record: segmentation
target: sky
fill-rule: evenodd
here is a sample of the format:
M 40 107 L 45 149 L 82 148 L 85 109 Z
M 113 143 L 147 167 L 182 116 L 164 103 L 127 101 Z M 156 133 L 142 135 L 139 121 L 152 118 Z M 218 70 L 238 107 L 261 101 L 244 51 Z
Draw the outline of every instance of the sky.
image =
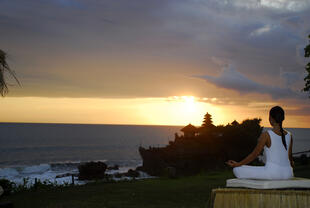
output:
M 26 0 L 0 0 L 0 48 L 8 53 L 8 61 L 21 83 L 19 87 L 9 76 L 10 92 L 6 97 L 0 99 L 0 122 L 92 123 L 117 124 L 183 125 L 190 123 L 200 126 L 206 111 L 211 114 L 216 125 L 229 123 L 234 120 L 241 121 L 248 118 L 262 118 L 262 126 L 269 126 L 268 113 L 271 106 L 279 105 L 283 107 L 286 113 L 284 126 L 310 128 L 310 102 L 309 95 L 301 91 L 304 85 L 305 69 L 304 47 L 309 43 L 307 38 L 310 33 L 310 0 L 304 0 L 155 0 Z

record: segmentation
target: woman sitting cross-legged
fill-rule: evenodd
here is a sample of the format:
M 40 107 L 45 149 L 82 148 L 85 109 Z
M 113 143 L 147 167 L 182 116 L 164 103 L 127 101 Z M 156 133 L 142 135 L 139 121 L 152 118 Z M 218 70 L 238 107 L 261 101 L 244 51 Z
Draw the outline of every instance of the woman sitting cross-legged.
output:
M 288 179 L 293 177 L 293 169 L 292 148 L 293 142 L 291 133 L 283 129 L 282 124 L 284 117 L 284 111 L 280 106 L 275 106 L 270 110 L 269 115 L 269 119 L 272 129 L 262 133 L 260 136 L 259 141 L 253 152 L 249 154 L 246 158 L 239 162 L 229 160 L 225 163 L 232 167 L 234 175 L 238 178 L 255 179 Z M 266 156 L 266 161 L 265 166 L 252 166 L 246 165 L 250 162 L 257 158 L 257 157 L 264 148 Z

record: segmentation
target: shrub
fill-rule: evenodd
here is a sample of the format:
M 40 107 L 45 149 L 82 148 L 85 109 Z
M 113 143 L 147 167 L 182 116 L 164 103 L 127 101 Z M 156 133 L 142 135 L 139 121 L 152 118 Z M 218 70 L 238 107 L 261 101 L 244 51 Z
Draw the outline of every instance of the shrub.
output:
M 4 192 L 3 194 L 5 195 L 9 195 L 10 194 L 14 191 L 15 183 L 12 182 L 6 179 L 0 179 L 0 186 L 3 188 Z

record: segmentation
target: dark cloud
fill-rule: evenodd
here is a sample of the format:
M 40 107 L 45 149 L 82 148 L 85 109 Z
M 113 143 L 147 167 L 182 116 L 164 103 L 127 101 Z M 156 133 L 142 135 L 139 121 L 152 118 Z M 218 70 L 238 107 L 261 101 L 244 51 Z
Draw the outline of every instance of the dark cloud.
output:
M 210 76 L 206 75 L 200 76 L 195 76 L 206 80 L 206 81 L 215 85 L 219 88 L 229 89 L 230 90 L 234 90 L 242 94 L 253 93 L 268 94 L 274 99 L 288 99 L 286 98 L 295 99 L 303 99 L 307 96 L 294 91 L 290 88 L 288 86 L 284 87 L 280 87 L 268 85 L 264 85 L 260 83 L 254 81 L 248 78 L 236 70 L 231 66 L 224 69 L 219 76 Z M 284 76 L 288 82 L 292 82 L 291 80 L 295 79 L 295 73 L 283 73 L 283 77 Z
M 279 87 L 268 87 L 270 82 L 280 87 L 284 78 L 289 85 L 300 84 L 304 81 L 294 78 L 293 74 L 301 74 L 304 70 L 301 52 L 310 27 L 307 21 L 310 17 L 308 1 L 266 1 L 166 0 L 121 0 L 117 1 L 105 0 L 100 1 L 94 0 L 1 0 L 0 27 L 5 29 L 0 32 L 1 47 L 13 57 L 10 63 L 23 83 L 23 88 L 10 91 L 12 96 L 96 97 L 141 97 L 168 96 L 186 92 L 207 97 L 229 96 L 216 87 L 205 90 L 205 85 L 189 76 L 193 74 L 216 74 L 221 66 L 233 62 L 241 75 L 236 75 L 236 79 L 241 79 L 246 82 L 235 87 L 236 91 L 245 84 L 250 88 L 242 93 L 254 92 L 271 94 L 274 99 L 282 97 L 290 98 L 299 97 L 291 88 Z M 281 70 L 289 73 L 280 75 Z
M 288 72 L 282 71 L 280 75 L 284 82 L 284 85 L 290 87 L 296 83 L 298 82 L 302 82 L 303 78 L 303 74 L 300 74 L 296 72 Z
M 310 107 L 308 106 L 302 106 L 304 107 L 300 107 L 296 109 L 292 110 L 291 109 L 287 110 L 287 113 L 292 115 L 303 116 L 310 116 Z

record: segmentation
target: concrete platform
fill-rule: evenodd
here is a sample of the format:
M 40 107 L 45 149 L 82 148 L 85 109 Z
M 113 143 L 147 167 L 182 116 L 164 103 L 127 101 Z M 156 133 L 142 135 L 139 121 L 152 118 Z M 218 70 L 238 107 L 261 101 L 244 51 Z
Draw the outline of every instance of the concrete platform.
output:
M 245 179 L 239 179 L 236 178 L 232 179 L 228 179 L 226 182 L 226 187 L 233 187 L 257 189 L 288 189 L 295 188 L 310 189 L 310 179 L 304 178 L 294 178 L 287 180 L 265 180 Z

